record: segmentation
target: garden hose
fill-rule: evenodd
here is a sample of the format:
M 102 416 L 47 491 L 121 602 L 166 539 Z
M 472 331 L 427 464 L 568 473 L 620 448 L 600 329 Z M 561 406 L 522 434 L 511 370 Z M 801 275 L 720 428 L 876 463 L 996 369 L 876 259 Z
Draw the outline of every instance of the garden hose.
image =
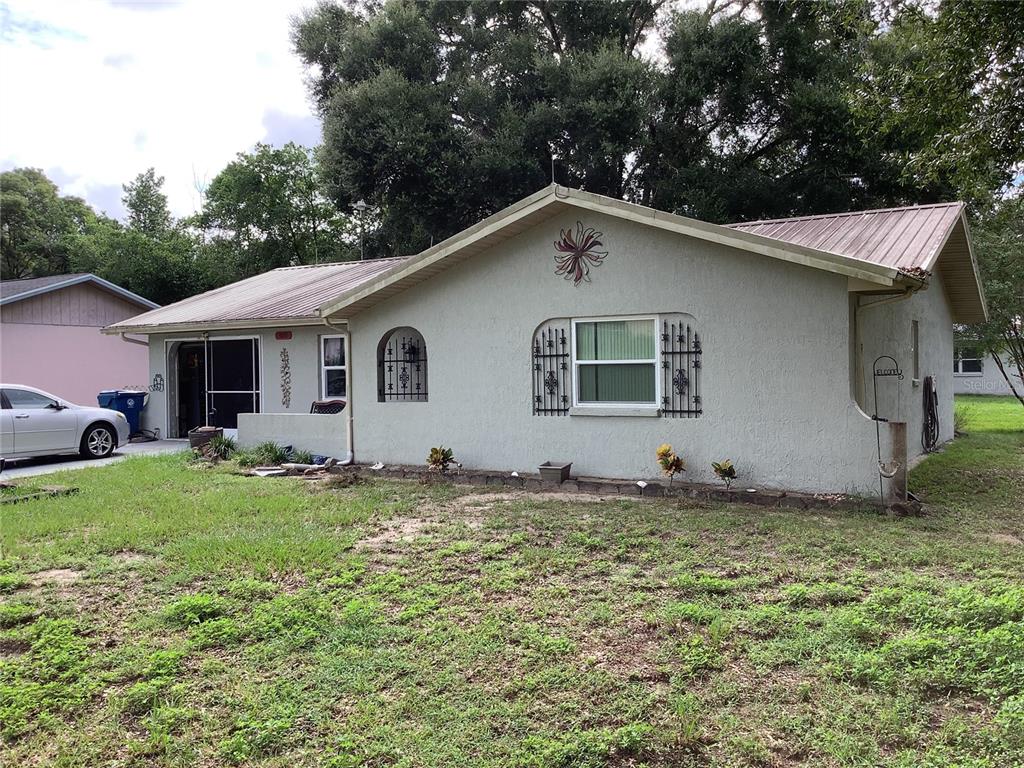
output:
M 939 437 L 939 425 L 937 393 L 933 377 L 928 375 L 924 380 L 923 402 L 924 412 L 921 440 L 923 450 L 927 453 L 934 452 L 937 448 Z

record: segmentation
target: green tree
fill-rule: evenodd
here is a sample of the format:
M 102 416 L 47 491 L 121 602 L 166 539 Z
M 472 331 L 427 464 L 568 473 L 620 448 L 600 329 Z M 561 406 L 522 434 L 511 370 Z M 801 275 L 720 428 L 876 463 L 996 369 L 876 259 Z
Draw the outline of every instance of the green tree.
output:
M 355 6 L 323 2 L 293 24 L 294 47 L 311 71 L 310 89 L 324 122 L 322 159 L 330 197 L 341 210 L 364 198 L 376 213 L 375 252 L 409 253 L 440 239 L 544 185 L 554 169 L 558 182 L 719 222 L 964 197 L 981 210 L 1024 157 L 1018 106 L 1024 99 L 1019 71 L 1021 3 L 987 4 L 906 0 L 851 0 L 841 3 L 802 3 L 773 0 L 714 0 L 703 9 L 642 0 L 615 2 L 388 2 Z M 643 43 L 657 26 L 660 46 L 653 56 L 645 53 Z
M 156 176 L 155 169 L 151 167 L 137 176 L 133 181 L 123 186 L 124 194 L 122 201 L 127 210 L 129 227 L 151 237 L 158 237 L 168 232 L 173 226 L 167 198 L 162 189 L 165 179 L 161 176 Z
M 960 337 L 980 346 L 988 352 L 1020 402 L 1024 404 L 1024 286 L 1024 193 L 999 200 L 990 215 L 978 223 L 973 232 L 973 244 L 979 263 L 989 309 L 989 322 L 964 328 Z M 1003 364 L 1004 355 L 1009 361 L 1009 365 Z
M 67 273 L 69 267 L 74 241 L 96 216 L 80 198 L 60 196 L 58 188 L 40 169 L 19 168 L 0 174 L 0 271 L 4 280 Z
M 252 152 L 242 153 L 216 176 L 207 188 L 203 209 L 196 223 L 210 237 L 204 252 L 211 265 L 217 264 L 220 275 L 238 279 L 281 266 L 330 262 L 356 256 L 350 245 L 349 222 L 320 191 L 323 187 L 313 151 L 290 143 L 280 148 L 259 144 Z

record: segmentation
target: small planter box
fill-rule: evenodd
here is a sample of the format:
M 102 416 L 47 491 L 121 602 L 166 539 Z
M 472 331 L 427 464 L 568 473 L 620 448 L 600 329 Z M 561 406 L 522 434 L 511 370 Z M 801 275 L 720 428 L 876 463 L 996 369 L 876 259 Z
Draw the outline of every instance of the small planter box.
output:
M 192 430 L 188 433 L 190 445 L 193 449 L 201 447 L 210 442 L 214 437 L 223 436 L 223 428 L 204 426 Z
M 569 479 L 572 462 L 566 463 L 548 462 L 541 463 L 538 468 L 542 481 L 560 483 Z

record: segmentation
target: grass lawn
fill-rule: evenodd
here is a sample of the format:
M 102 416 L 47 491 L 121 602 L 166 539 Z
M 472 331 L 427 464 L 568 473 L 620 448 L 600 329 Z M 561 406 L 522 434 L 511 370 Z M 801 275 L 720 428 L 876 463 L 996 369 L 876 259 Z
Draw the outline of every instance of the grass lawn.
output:
M 1024 412 L 1008 399 L 970 399 L 969 435 L 914 469 L 911 484 L 930 504 L 922 518 L 888 518 L 871 513 L 805 512 L 679 502 L 484 494 L 449 487 L 385 482 L 338 488 L 297 479 L 255 479 L 189 465 L 183 456 L 136 458 L 59 478 L 80 488 L 78 495 L 0 507 L 0 720 L 2 765 L 349 766 L 1007 766 L 1024 764 Z

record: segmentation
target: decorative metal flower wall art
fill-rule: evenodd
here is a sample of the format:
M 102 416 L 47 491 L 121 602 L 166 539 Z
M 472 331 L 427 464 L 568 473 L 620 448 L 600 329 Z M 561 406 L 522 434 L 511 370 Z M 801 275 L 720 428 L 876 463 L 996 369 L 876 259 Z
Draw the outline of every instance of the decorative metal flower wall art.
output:
M 582 282 L 590 282 L 590 268 L 600 266 L 608 254 L 607 250 L 601 250 L 603 244 L 601 240 L 603 233 L 591 228 L 585 228 L 578 220 L 574 233 L 571 228 L 561 230 L 559 239 L 554 244 L 557 253 L 554 257 L 556 265 L 556 274 L 573 281 L 575 287 Z

